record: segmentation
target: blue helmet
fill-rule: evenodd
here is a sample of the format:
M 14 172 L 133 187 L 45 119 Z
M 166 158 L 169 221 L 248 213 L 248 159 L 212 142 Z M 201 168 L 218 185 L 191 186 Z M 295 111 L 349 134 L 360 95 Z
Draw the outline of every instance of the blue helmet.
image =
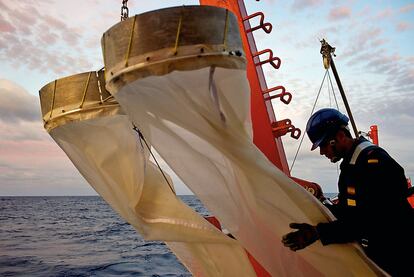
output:
M 310 118 L 307 123 L 306 130 L 309 138 L 313 144 L 311 150 L 315 149 L 322 143 L 331 136 L 335 135 L 336 132 L 343 126 L 347 126 L 349 121 L 348 117 L 335 109 L 329 108 L 324 108 L 314 113 Z

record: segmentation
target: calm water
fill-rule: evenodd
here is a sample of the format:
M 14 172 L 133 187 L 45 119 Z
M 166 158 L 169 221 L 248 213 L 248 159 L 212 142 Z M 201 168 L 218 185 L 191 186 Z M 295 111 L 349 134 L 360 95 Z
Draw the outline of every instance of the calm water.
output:
M 144 241 L 141 237 L 130 225 L 126 223 L 98 196 L 89 197 L 0 197 L 0 276 L 94 276 L 192 276 L 162 242 L 154 241 Z M 209 215 L 207 211 L 195 196 L 180 196 L 189 206 L 202 215 Z
M 163 243 L 156 241 L 144 241 L 136 231 L 130 225 L 126 223 L 98 196 L 89 197 L 0 197 L 0 276 L 151 276 L 192 276 Z M 195 196 L 180 196 L 184 201 L 198 212 L 205 215 L 207 212 Z

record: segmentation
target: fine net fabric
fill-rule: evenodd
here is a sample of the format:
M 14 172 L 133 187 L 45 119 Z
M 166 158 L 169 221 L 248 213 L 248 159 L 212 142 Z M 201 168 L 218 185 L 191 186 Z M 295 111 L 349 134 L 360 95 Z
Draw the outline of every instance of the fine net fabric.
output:
M 155 149 L 185 183 L 220 220 L 223 225 L 234 235 L 243 246 L 259 260 L 272 276 L 372 276 L 378 274 L 379 270 L 363 253 L 361 249 L 351 244 L 322 246 L 319 241 L 301 252 L 292 252 L 281 244 L 281 236 L 290 231 L 288 225 L 292 222 L 307 222 L 313 224 L 329 221 L 330 216 L 326 209 L 311 195 L 296 184 L 268 161 L 252 142 L 249 103 L 249 88 L 244 70 L 208 67 L 191 71 L 175 71 L 162 76 L 153 76 L 130 82 L 117 91 L 111 92 L 132 120 L 150 140 Z
M 228 276 L 235 273 L 239 275 L 254 276 L 254 272 L 248 261 L 247 255 L 238 242 L 226 236 L 185 204 L 173 193 L 158 168 L 150 160 L 143 143 L 139 141 L 139 137 L 132 129 L 132 125 L 127 116 L 122 114 L 107 116 L 73 122 L 59 126 L 51 130 L 50 134 L 93 188 L 103 197 L 105 201 L 148 240 L 163 240 L 190 271 L 196 276 L 217 276 L 218 271 L 222 276 Z M 171 184 L 168 174 L 164 173 Z

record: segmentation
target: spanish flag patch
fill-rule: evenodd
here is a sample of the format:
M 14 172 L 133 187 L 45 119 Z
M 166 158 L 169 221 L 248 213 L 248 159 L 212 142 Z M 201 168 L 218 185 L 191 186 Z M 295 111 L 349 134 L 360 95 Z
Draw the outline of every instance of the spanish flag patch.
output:
M 347 199 L 347 205 L 350 206 L 356 206 L 356 200 L 352 199 Z
M 368 161 L 368 165 L 369 164 L 379 163 L 379 160 L 377 159 L 369 159 Z

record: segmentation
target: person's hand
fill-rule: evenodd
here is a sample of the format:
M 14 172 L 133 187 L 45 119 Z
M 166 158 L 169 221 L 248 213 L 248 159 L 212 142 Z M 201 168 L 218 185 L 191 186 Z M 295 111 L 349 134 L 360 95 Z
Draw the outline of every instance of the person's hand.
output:
M 319 236 L 315 226 L 305 223 L 290 223 L 289 227 L 294 229 L 298 229 L 297 231 L 291 232 L 287 234 L 282 237 L 282 242 L 285 246 L 290 248 L 291 250 L 296 251 L 302 249 L 306 247 L 314 242 L 319 239 Z

